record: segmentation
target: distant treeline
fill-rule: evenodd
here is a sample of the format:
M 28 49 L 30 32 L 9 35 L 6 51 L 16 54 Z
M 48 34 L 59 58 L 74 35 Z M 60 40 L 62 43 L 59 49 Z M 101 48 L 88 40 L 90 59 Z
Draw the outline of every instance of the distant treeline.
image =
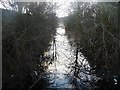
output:
M 99 90 L 113 90 L 112 88 L 115 84 L 115 83 L 109 83 L 110 81 L 114 82 L 114 80 L 115 78 L 117 82 L 116 85 L 117 89 L 120 84 L 120 58 L 119 60 L 120 52 L 120 36 L 119 38 L 120 34 L 120 4 L 118 3 L 104 3 L 106 2 L 92 3 L 87 2 L 85 3 L 78 3 L 76 2 L 72 4 L 72 10 L 70 14 L 65 19 L 64 24 L 65 22 L 65 27 L 67 31 L 68 35 L 69 33 L 68 37 L 72 37 L 77 45 L 77 46 L 79 49 L 78 51 L 83 53 L 83 54 L 87 59 L 94 72 L 103 82 L 100 87 L 101 89 Z
M 2 78 L 3 78 L 2 82 L 3 86 L 3 90 L 6 89 L 10 90 L 8 89 L 14 88 L 18 90 L 24 89 L 28 89 L 38 78 L 38 76 L 42 73 L 42 69 L 40 61 L 40 56 L 43 56 L 44 51 L 46 51 L 50 44 L 50 40 L 51 40 L 55 33 L 55 29 L 57 25 L 57 19 L 56 14 L 54 11 L 54 6 L 52 3 L 46 2 L 35 3 L 29 2 L 31 3 L 18 3 L 18 10 L 14 11 L 6 10 L 2 10 L 2 55 Z M 25 8 L 23 9 L 21 11 L 21 8 Z M 19 8 L 20 6 L 20 10 Z

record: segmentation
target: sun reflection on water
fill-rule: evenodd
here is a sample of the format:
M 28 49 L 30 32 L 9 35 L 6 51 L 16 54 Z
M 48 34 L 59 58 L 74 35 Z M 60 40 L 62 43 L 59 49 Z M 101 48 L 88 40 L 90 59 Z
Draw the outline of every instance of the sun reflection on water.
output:
M 51 84 L 50 87 L 59 88 L 57 87 L 64 88 L 72 88 L 75 87 L 71 84 L 70 83 L 70 77 L 66 76 L 69 74 L 69 76 L 72 76 L 73 73 L 71 73 L 71 69 L 73 65 L 74 67 L 75 62 L 74 64 L 75 58 L 75 49 L 71 47 L 71 46 L 67 37 L 65 33 L 65 30 L 64 25 L 59 25 L 59 26 L 56 30 L 56 34 L 55 38 L 56 44 L 56 57 L 52 62 L 52 64 L 49 64 L 47 70 L 47 72 L 50 74 L 48 75 L 50 80 L 49 80 Z M 86 67 L 90 68 L 90 67 L 87 60 L 86 60 L 82 54 L 82 53 L 79 52 L 79 54 L 78 61 L 80 65 L 81 61 L 83 65 L 86 65 Z M 55 45 L 51 45 L 51 50 L 50 48 L 49 52 L 52 56 L 54 51 L 53 46 Z M 84 75 L 82 75 L 83 77 L 84 79 Z M 52 41 L 51 44 L 53 43 Z

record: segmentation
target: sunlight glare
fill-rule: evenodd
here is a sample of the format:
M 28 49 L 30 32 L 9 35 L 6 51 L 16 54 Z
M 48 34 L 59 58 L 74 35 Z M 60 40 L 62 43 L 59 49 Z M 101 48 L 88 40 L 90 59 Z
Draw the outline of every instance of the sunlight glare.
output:
M 58 9 L 56 11 L 57 15 L 59 18 L 62 17 L 68 16 L 68 12 L 67 11 L 69 7 L 70 9 L 70 2 L 74 1 L 72 0 L 67 1 L 69 0 L 57 0 L 54 2 L 56 2 L 60 5 Z

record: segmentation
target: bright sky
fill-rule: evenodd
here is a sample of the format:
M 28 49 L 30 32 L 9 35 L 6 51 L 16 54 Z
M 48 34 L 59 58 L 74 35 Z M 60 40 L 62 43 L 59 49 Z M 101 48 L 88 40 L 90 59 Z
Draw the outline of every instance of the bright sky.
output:
M 70 10 L 70 2 L 76 2 L 74 1 L 84 2 L 118 2 L 120 0 L 52 0 L 59 3 L 60 5 L 61 3 L 61 5 L 56 12 L 58 17 L 63 17 L 68 15 L 67 11 L 68 11 L 69 8 Z
M 58 17 L 63 17 L 68 15 L 67 10 L 69 7 L 70 9 L 70 2 L 74 1 L 76 0 L 52 0 L 53 2 L 57 2 L 59 6 L 56 11 Z M 1 4 L 0 2 L 0 8 L 4 8 Z M 5 1 L 6 0 L 4 0 L 4 1 Z
M 67 13 L 68 9 L 70 9 L 70 3 L 76 0 L 55 0 L 56 3 L 57 1 L 59 5 L 60 5 L 56 11 L 58 17 L 64 17 L 68 15 L 68 11 Z
M 3 5 L 2 6 L 0 2 L 0 8 L 4 8 Z
M 93 1 L 93 2 L 98 0 L 52 0 L 53 2 L 57 2 L 59 4 L 59 6 L 56 11 L 58 17 L 64 17 L 68 15 L 68 9 L 70 9 L 70 4 L 71 4 L 71 2 L 74 2 L 74 1 Z M 1 5 L 1 3 L 0 3 L 0 8 L 3 8 L 3 6 Z M 4 0 L 5 2 L 6 0 Z M 29 0 L 32 1 L 32 0 Z M 45 0 L 42 0 L 45 1 Z M 40 0 L 40 1 L 42 1 Z M 18 1 L 19 1 L 19 0 Z M 33 1 L 34 1 L 34 0 Z M 39 1 L 39 0 L 38 0 Z

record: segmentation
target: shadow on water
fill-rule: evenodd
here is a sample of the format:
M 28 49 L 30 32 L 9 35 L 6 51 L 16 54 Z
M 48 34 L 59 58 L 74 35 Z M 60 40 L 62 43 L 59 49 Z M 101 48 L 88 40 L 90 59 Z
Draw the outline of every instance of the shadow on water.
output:
M 31 88 L 32 90 L 36 89 L 34 88 L 40 89 L 38 88 L 43 89 L 62 90 L 60 89 L 64 90 L 69 89 L 71 90 L 76 89 L 76 90 L 80 89 L 85 90 L 83 89 L 90 86 L 90 82 L 92 79 L 96 79 L 97 78 L 93 75 L 89 75 L 89 73 L 90 67 L 88 62 L 82 54 L 83 53 L 78 52 L 76 48 L 76 46 L 72 48 L 67 37 L 66 32 L 65 34 L 65 29 L 63 24 L 60 24 L 56 30 L 56 35 L 51 42 L 51 44 L 50 48 L 46 53 L 45 51 L 44 57 L 50 57 L 48 60 L 47 58 L 43 64 L 45 71 L 45 73 L 40 80 L 38 80 Z

